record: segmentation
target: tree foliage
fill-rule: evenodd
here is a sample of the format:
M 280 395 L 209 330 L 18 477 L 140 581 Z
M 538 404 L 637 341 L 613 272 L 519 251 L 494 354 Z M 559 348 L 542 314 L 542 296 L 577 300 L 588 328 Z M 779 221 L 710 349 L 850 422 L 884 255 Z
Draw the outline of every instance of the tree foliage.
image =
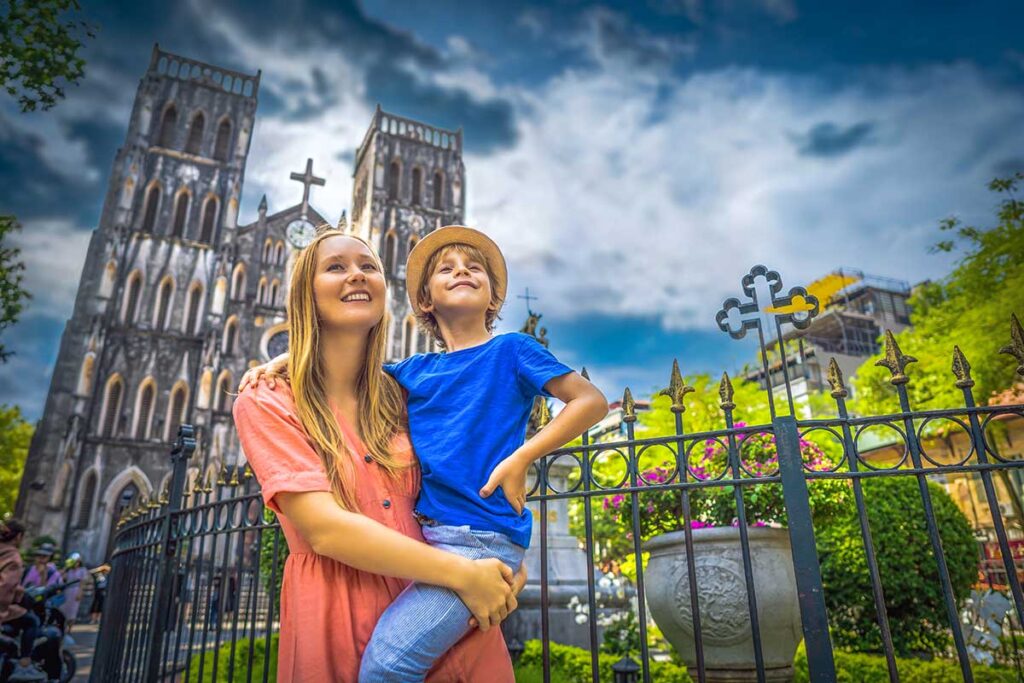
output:
M 77 84 L 84 74 L 85 60 L 78 54 L 83 46 L 82 34 L 91 38 L 95 36 L 90 24 L 69 16 L 81 8 L 76 0 L 5 0 L 0 17 L 0 83 L 9 95 L 16 98 L 23 112 L 29 112 L 37 109 L 48 110 L 64 97 L 64 86 Z
M 8 236 L 21 227 L 14 217 L 9 215 L 0 215 L 0 333 L 18 321 L 18 317 L 30 295 L 22 286 L 24 263 L 19 260 L 20 250 L 9 245 Z M 0 362 L 4 362 L 11 354 L 0 341 Z
M 0 405 L 0 515 L 13 512 L 30 443 L 34 430 L 34 426 L 22 418 L 19 408 L 15 406 Z
M 864 499 L 886 603 L 888 620 L 896 654 L 943 654 L 951 641 L 949 627 L 936 561 L 931 545 L 918 483 L 915 477 L 908 475 L 865 479 L 863 483 Z M 854 506 L 847 506 L 846 513 L 829 524 L 818 527 L 818 549 L 833 641 L 839 646 L 857 652 L 883 652 L 858 515 Z M 959 602 L 968 597 L 978 573 L 978 550 L 969 522 L 946 492 L 937 484 L 928 484 L 930 495 L 955 598 Z
M 953 272 L 944 280 L 920 285 L 910 299 L 912 327 L 894 336 L 902 351 L 918 360 L 906 371 L 911 380 L 907 386 L 912 407 L 917 409 L 954 407 L 963 403 L 962 391 L 956 388 L 951 370 L 953 345 L 957 344 L 970 362 L 975 383 L 974 392 L 979 403 L 984 403 L 993 394 L 1013 387 L 1017 361 L 999 350 L 1010 342 L 1010 314 L 1024 315 L 1024 202 L 1014 196 L 1024 176 L 1018 172 L 1013 177 L 993 180 L 988 188 L 1001 197 L 994 226 L 987 229 L 964 225 L 957 218 L 947 218 L 939 227 L 951 237 L 936 244 L 936 251 L 947 252 L 962 250 L 963 254 Z M 899 411 L 897 394 L 889 382 L 889 371 L 874 364 L 883 356 L 879 354 L 864 362 L 853 381 L 856 399 L 853 406 L 860 415 Z

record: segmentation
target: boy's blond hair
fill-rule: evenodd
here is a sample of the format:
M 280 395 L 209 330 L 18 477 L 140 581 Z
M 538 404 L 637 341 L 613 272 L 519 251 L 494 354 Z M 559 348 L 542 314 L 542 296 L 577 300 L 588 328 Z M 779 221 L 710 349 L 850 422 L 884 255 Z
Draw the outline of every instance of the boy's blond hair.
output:
M 481 250 L 471 245 L 460 243 L 453 243 L 440 248 L 431 254 L 423 271 L 424 275 L 421 279 L 418 300 L 420 304 L 430 305 L 432 301 L 429 290 L 429 283 L 436 267 L 443 258 L 452 253 L 458 253 L 483 265 L 490 284 L 491 296 L 490 305 L 485 315 L 485 327 L 488 332 L 492 332 L 496 320 L 500 319 L 499 312 L 504 301 L 498 296 L 496 278 L 491 266 Z M 413 313 L 420 327 L 430 334 L 439 346 L 446 348 L 438 323 L 433 313 L 424 311 L 421 308 Z

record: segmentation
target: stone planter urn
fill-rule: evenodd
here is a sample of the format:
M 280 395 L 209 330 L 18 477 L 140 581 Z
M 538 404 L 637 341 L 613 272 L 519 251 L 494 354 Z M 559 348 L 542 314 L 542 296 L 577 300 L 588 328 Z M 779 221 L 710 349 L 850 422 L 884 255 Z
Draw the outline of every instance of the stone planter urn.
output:
M 707 681 L 757 681 L 751 625 L 738 527 L 712 527 L 693 530 L 695 572 L 697 580 L 705 666 Z M 792 681 L 794 654 L 802 637 L 798 599 L 788 530 L 753 526 L 748 531 L 763 657 L 768 681 Z M 651 554 L 645 570 L 645 592 L 650 614 L 668 641 L 680 654 L 696 680 L 696 656 L 687 568 L 684 530 L 651 537 L 643 546 Z

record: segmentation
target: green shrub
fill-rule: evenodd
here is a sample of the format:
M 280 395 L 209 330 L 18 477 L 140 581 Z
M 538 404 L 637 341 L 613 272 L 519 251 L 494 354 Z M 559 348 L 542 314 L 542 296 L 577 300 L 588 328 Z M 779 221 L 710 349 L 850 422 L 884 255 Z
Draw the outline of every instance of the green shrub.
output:
M 938 571 L 929 538 L 917 479 L 911 476 L 868 478 L 863 481 L 864 498 L 883 588 L 894 649 L 897 655 L 920 653 L 936 654 L 945 652 L 951 639 Z M 818 541 L 823 582 L 834 642 L 837 646 L 857 652 L 883 652 L 857 511 L 850 505 L 845 514 L 819 530 Z M 977 547 L 968 520 L 942 488 L 929 483 L 929 490 L 954 593 L 958 603 L 967 597 L 977 577 Z
M 188 680 L 200 683 L 231 683 L 235 681 L 262 680 L 264 669 L 266 638 L 256 638 L 253 646 L 253 658 L 251 672 L 249 668 L 250 639 L 246 638 L 237 639 L 235 646 L 233 674 L 229 679 L 228 674 L 231 657 L 231 643 L 222 644 L 216 651 L 206 652 L 201 659 L 197 657 L 193 658 L 190 664 Z M 268 683 L 276 683 L 279 636 L 272 633 Z M 214 656 L 217 662 L 217 679 L 213 678 Z M 201 660 L 203 672 L 200 680 L 199 675 Z
M 592 680 L 590 652 L 581 648 L 555 643 L 550 643 L 550 657 L 552 672 L 552 682 L 561 680 L 573 683 L 585 683 Z M 651 662 L 652 680 L 658 683 L 693 683 L 685 668 L 670 662 Z M 541 670 L 543 660 L 542 645 L 539 640 L 532 640 L 527 642 L 518 662 L 517 675 L 519 669 L 531 673 Z M 614 680 L 612 667 L 622 656 L 600 653 L 599 658 L 599 680 L 610 681 Z
M 836 651 L 834 655 L 838 683 L 888 683 L 890 679 L 885 656 L 842 652 Z M 897 658 L 897 668 L 901 683 L 960 683 L 964 680 L 957 662 L 952 660 L 940 659 L 930 661 L 908 658 Z M 1014 671 L 975 664 L 972 668 L 975 683 L 1017 683 L 1018 679 Z M 809 683 L 809 678 L 805 651 L 802 645 L 796 656 L 794 683 Z

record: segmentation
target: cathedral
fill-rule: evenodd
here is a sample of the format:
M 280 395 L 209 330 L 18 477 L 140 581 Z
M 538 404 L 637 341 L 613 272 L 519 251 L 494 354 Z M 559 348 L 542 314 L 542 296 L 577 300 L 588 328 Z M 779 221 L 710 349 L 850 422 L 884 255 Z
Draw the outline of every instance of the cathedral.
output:
M 170 447 L 182 422 L 196 425 L 198 446 L 188 469 L 192 482 L 244 462 L 231 417 L 233 393 L 243 372 L 287 349 L 286 303 L 290 262 L 321 226 L 331 225 L 369 240 L 382 256 L 391 291 L 389 353 L 392 361 L 429 348 L 430 340 L 416 328 L 404 288 L 404 262 L 415 242 L 437 227 L 464 221 L 465 185 L 461 131 L 446 130 L 377 110 L 356 153 L 350 215 L 332 223 L 310 205 L 310 188 L 326 184 L 313 173 L 313 160 L 289 176 L 303 186 L 301 203 L 272 212 L 264 196 L 254 223 L 238 224 L 238 211 L 257 107 L 260 75 L 235 72 L 172 54 L 156 47 L 138 88 L 124 143 L 115 156 L 100 219 L 90 241 L 71 318 L 65 326 L 42 418 L 32 441 L 21 484 L 16 513 L 27 522 L 31 535 L 49 534 L 66 551 L 77 550 L 89 566 L 101 563 L 109 555 L 117 516 L 140 496 L 157 497 L 170 478 Z

